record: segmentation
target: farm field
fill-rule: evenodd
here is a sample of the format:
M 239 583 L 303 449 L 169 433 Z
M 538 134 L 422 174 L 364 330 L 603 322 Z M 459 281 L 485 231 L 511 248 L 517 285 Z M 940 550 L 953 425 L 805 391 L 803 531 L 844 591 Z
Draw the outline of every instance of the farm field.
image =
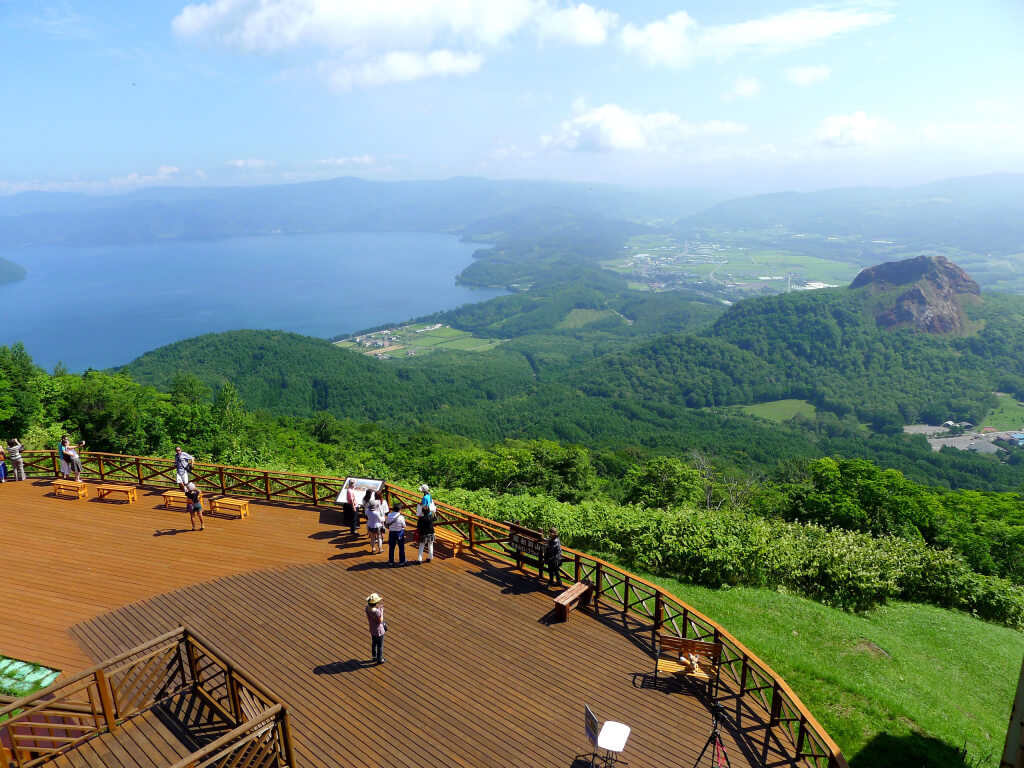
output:
M 997 406 L 988 414 L 978 427 L 992 427 L 998 431 L 1006 431 L 1021 430 L 1024 426 L 1024 403 L 1017 402 L 1013 396 L 1003 394 L 997 398 Z
M 772 421 L 781 423 L 798 415 L 813 418 L 817 412 L 815 406 L 803 400 L 795 399 L 786 399 L 775 401 L 739 407 L 745 413 Z
M 715 619 L 783 676 L 842 749 L 852 768 L 922 766 L 995 768 L 999 762 L 1014 697 L 1024 646 L 1024 637 L 1017 631 L 984 622 L 963 613 L 916 604 L 892 603 L 864 615 L 844 612 L 806 599 L 770 590 L 742 588 L 714 590 L 664 579 L 653 579 L 699 610 Z M 962 653 L 962 639 L 966 636 L 978 647 L 986 648 L 985 654 Z M 966 759 L 958 752 L 966 745 Z
M 469 333 L 446 326 L 428 326 L 424 324 L 417 324 L 408 326 L 386 329 L 335 342 L 335 346 L 354 349 L 368 355 L 376 355 L 392 357 L 404 357 L 429 353 L 442 350 L 481 351 L 489 350 L 500 344 L 501 340 L 478 338 Z

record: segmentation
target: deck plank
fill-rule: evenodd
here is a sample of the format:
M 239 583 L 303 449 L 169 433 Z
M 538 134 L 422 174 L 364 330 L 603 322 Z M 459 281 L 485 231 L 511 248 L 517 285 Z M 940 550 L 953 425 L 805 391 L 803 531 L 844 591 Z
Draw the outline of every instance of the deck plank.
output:
M 5 588 L 0 604 L 0 651 L 74 672 L 184 623 L 205 636 L 289 704 L 297 760 L 302 766 L 399 765 L 409 768 L 520 766 L 524 761 L 568 768 L 588 747 L 581 722 L 585 702 L 603 719 L 616 719 L 634 728 L 624 755 L 632 766 L 691 767 L 711 728 L 707 703 L 691 691 L 650 687 L 649 628 L 612 610 L 576 610 L 567 623 L 551 623 L 554 591 L 507 565 L 471 555 L 398 568 L 386 567 L 386 557 L 368 555 L 367 539 L 351 541 L 331 511 L 253 503 L 251 516 L 243 520 L 208 520 L 206 532 L 166 533 L 188 526 L 186 514 L 161 508 L 159 494 L 140 492 L 138 504 L 118 506 L 52 498 L 40 483 L 6 484 L 0 522 L 15 535 L 0 537 L 0 559 L 15 557 L 29 566 L 3 577 Z M 123 730 L 116 744 L 97 739 L 82 753 L 126 768 L 181 751 L 181 741 L 166 728 Z M 368 665 L 369 641 L 363 610 L 367 593 L 382 593 L 389 627 L 383 666 Z M 753 763 L 727 728 L 724 740 L 735 768 Z M 13 541 L 33 543 L 20 550 Z

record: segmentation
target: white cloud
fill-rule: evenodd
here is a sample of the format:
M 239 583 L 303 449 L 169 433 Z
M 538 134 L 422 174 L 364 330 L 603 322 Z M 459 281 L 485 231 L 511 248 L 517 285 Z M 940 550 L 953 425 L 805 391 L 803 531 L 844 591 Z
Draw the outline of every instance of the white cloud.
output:
M 607 152 L 612 151 L 625 151 L 642 152 L 671 150 L 698 136 L 736 135 L 747 131 L 746 126 L 728 121 L 709 121 L 701 123 L 691 123 L 672 113 L 662 112 L 644 114 L 630 112 L 615 104 L 610 104 L 588 109 L 581 100 L 574 104 L 575 117 L 561 123 L 556 134 L 542 137 L 542 144 L 548 147 L 573 151 Z
M 478 70 L 483 62 L 481 51 L 506 44 L 515 36 L 530 31 L 540 39 L 582 45 L 601 45 L 618 22 L 617 15 L 583 3 L 562 5 L 550 0 L 355 0 L 211 0 L 187 5 L 172 22 L 172 29 L 182 39 L 227 47 L 243 53 L 270 54 L 284 52 L 326 51 L 331 58 L 310 69 L 296 68 L 289 74 L 317 72 L 340 90 L 441 76 L 464 75 Z
M 412 81 L 434 76 L 451 75 L 465 75 L 479 70 L 483 62 L 483 57 L 475 53 L 458 53 L 447 50 L 435 50 L 425 54 L 408 51 L 393 51 L 354 66 L 322 61 L 318 66 L 318 71 L 335 90 L 345 91 L 358 87 L 376 86 L 391 83 Z
M 181 171 L 177 166 L 164 165 L 159 167 L 155 173 L 135 172 L 105 179 L 95 179 L 91 180 L 75 179 L 39 181 L 13 181 L 0 179 L 0 194 L 14 194 L 27 191 L 72 192 L 87 192 L 91 193 L 118 192 L 144 186 L 163 184 L 169 181 L 181 179 Z M 198 177 L 201 172 L 196 172 L 193 176 Z M 190 180 L 187 172 L 184 180 Z
M 799 86 L 810 86 L 827 80 L 831 74 L 830 68 L 826 66 L 799 66 L 786 69 L 786 79 Z
M 684 67 L 701 58 L 725 59 L 744 52 L 774 54 L 808 47 L 847 33 L 887 22 L 892 17 L 888 13 L 863 7 L 828 8 L 815 6 L 807 8 L 795 9 L 774 15 L 742 22 L 703 28 L 685 11 L 680 11 L 641 27 L 627 23 L 621 34 L 621 40 L 626 50 L 637 54 L 651 64 Z
M 250 169 L 257 170 L 272 167 L 276 165 L 274 161 L 257 158 L 250 158 L 248 159 L 235 159 L 230 161 L 226 164 L 239 169 Z
M 606 42 L 609 32 L 618 25 L 618 15 L 612 12 L 597 9 L 585 3 L 561 9 L 546 7 L 537 15 L 535 25 L 538 37 L 542 40 L 551 39 L 579 45 L 600 45 Z
M 858 111 L 848 115 L 841 115 L 828 117 L 822 120 L 817 131 L 817 141 L 821 144 L 834 147 L 844 147 L 871 144 L 878 142 L 884 124 L 882 120 L 868 117 L 864 111 Z
M 723 101 L 731 101 L 738 98 L 749 99 L 754 97 L 761 91 L 761 83 L 755 78 L 740 77 L 735 81 L 731 90 L 722 96 Z
M 373 165 L 375 161 L 374 157 L 365 153 L 364 155 L 344 157 L 326 158 L 319 160 L 317 164 L 337 167 L 354 166 L 362 166 Z

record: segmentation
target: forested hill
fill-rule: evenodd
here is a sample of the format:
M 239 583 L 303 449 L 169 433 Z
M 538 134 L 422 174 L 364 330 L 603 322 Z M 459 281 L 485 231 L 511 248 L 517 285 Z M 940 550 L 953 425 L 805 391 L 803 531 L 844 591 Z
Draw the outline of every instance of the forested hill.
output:
M 744 301 L 730 308 L 708 331 L 698 335 L 684 333 L 667 336 L 590 363 L 573 380 L 587 395 L 611 398 L 640 397 L 644 400 L 697 407 L 802 398 L 841 417 L 852 413 L 883 431 L 896 431 L 906 422 L 940 423 L 951 417 L 979 422 L 991 406 L 993 389 L 1024 393 L 1024 298 L 988 294 L 984 302 L 967 308 L 980 330 L 963 337 L 929 334 L 907 329 L 893 331 L 880 327 L 872 313 L 874 298 L 864 289 L 834 289 L 781 295 Z

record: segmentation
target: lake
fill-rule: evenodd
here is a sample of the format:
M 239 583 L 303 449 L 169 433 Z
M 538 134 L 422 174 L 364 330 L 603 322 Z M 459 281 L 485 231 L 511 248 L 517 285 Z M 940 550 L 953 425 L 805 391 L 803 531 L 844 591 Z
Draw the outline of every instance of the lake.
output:
M 24 281 L 0 285 L 0 345 L 22 341 L 35 362 L 50 370 L 59 360 L 72 371 L 121 365 L 146 352 L 175 341 L 202 334 L 244 328 L 285 330 L 325 338 L 490 299 L 503 291 L 474 289 L 455 284 L 455 276 L 469 264 L 478 245 L 460 242 L 455 236 L 427 233 L 322 233 L 90 248 L 32 248 L 0 252 L 1 256 L 24 266 L 29 271 Z

